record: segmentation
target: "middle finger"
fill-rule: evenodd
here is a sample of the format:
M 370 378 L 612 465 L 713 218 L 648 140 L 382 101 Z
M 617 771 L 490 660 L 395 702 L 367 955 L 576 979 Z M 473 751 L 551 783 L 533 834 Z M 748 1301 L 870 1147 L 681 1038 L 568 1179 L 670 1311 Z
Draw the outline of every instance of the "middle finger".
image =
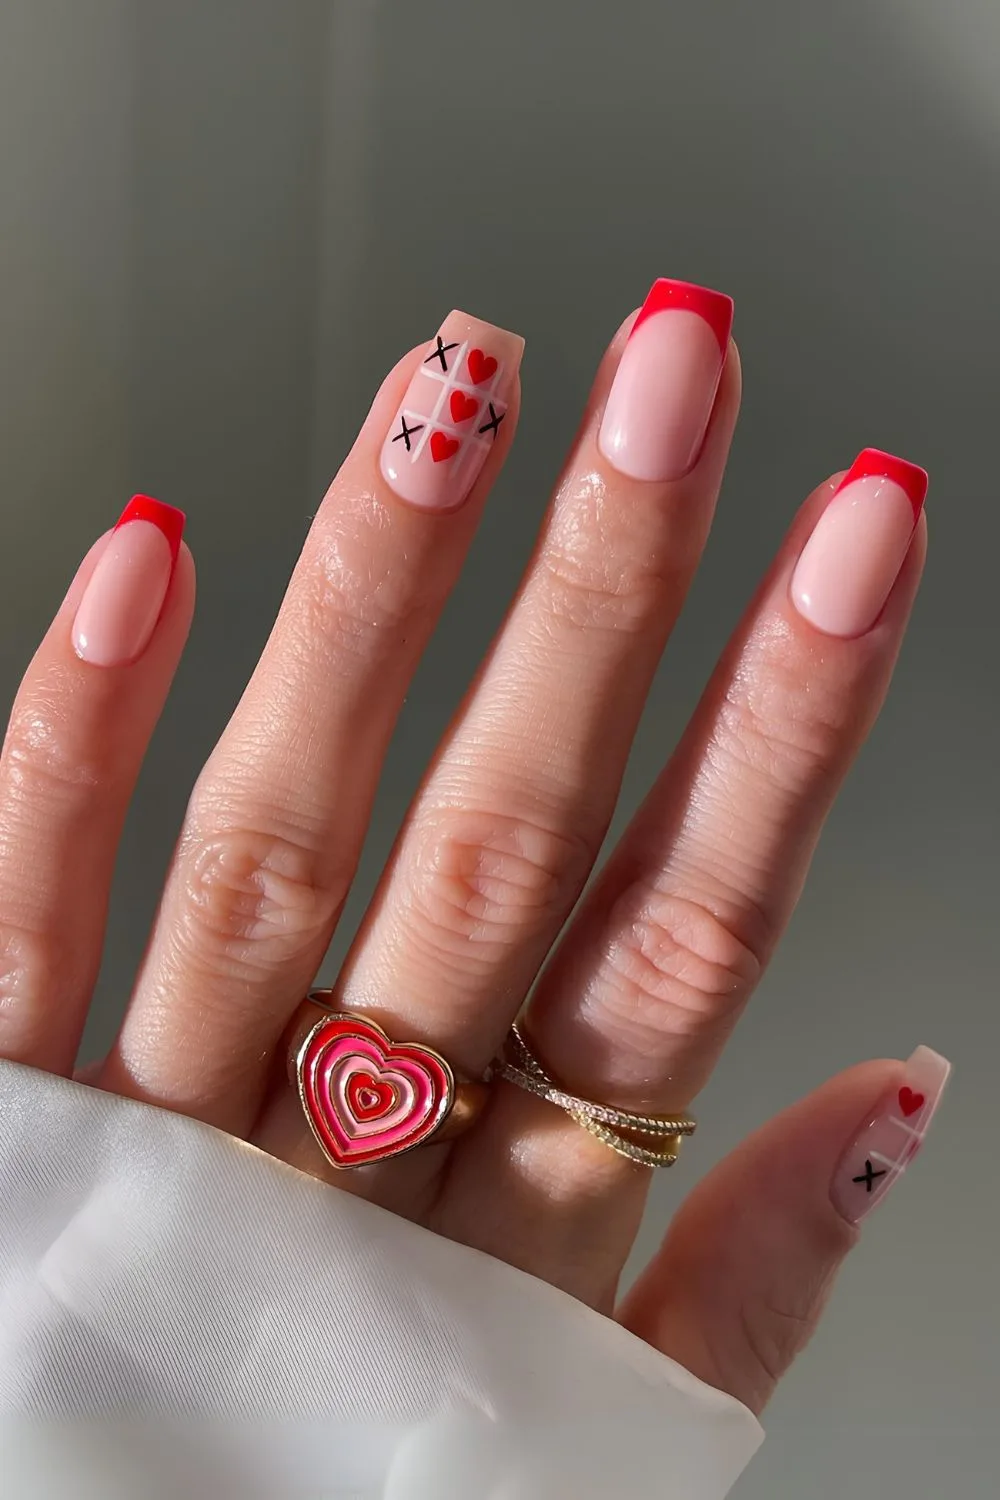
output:
M 722 658 L 681 743 L 588 895 L 534 993 L 523 1022 L 532 1046 L 560 1088 L 638 1114 L 685 1111 L 702 1088 L 788 921 L 832 801 L 883 701 L 919 582 L 926 545 L 923 470 L 877 450 L 864 450 L 849 473 L 825 484 L 805 503 L 760 590 Z M 599 1305 L 608 1305 L 637 1227 L 650 1173 L 597 1140 L 563 1112 L 515 1087 L 502 1085 L 484 1122 L 451 1163 L 449 1183 L 470 1214 L 457 1233 L 489 1250 L 498 1225 L 507 1258 Z M 483 1224 L 482 1203 L 469 1188 L 489 1181 L 492 1218 Z
M 506 624 L 424 785 L 340 981 L 339 1000 L 349 1009 L 376 1013 L 391 1034 L 426 1039 L 474 1074 L 488 1063 L 590 872 L 615 803 L 623 768 L 654 670 L 701 556 L 722 477 L 739 403 L 739 362 L 729 340 L 733 303 L 722 294 L 676 281 L 657 281 L 640 312 L 621 329 L 602 364 L 575 448 L 559 483 L 532 562 Z

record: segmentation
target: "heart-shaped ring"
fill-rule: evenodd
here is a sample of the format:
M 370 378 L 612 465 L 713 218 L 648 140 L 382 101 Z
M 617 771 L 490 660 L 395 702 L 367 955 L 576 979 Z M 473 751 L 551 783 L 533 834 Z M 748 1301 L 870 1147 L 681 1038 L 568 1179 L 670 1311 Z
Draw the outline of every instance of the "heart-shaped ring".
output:
M 485 1099 L 486 1084 L 457 1082 L 450 1064 L 433 1049 L 411 1042 L 394 1043 L 376 1022 L 358 1015 L 329 1009 L 327 991 L 314 991 L 308 999 L 328 1011 L 308 1032 L 296 1055 L 296 1074 L 301 1104 L 313 1134 L 330 1163 L 339 1169 L 368 1165 L 395 1157 L 429 1141 L 450 1136 L 469 1126 Z

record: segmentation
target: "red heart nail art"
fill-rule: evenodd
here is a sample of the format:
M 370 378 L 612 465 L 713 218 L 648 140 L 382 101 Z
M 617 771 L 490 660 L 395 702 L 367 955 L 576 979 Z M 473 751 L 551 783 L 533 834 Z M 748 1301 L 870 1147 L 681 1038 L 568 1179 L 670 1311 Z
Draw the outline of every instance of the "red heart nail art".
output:
M 446 1062 L 433 1051 L 414 1044 L 394 1045 L 376 1024 L 355 1016 L 328 1016 L 315 1025 L 300 1049 L 297 1062 L 300 1096 L 313 1133 L 329 1159 L 337 1168 L 362 1165 L 396 1156 L 426 1140 L 445 1118 L 452 1102 L 455 1080 Z
M 925 1102 L 925 1096 L 921 1093 L 917 1093 L 907 1086 L 903 1086 L 899 1091 L 898 1097 L 901 1110 L 905 1117 L 911 1116 L 922 1108 Z
M 463 392 L 456 390 L 451 393 L 450 400 L 450 410 L 453 422 L 458 423 L 466 421 L 473 417 L 478 409 L 479 403 L 475 398 L 468 396 Z
M 436 430 L 431 433 L 430 444 L 431 454 L 434 462 L 441 462 L 453 456 L 460 446 L 460 440 L 449 436 L 440 430 Z
M 470 377 L 475 386 L 491 378 L 496 372 L 498 365 L 497 358 L 486 355 L 481 349 L 474 348 L 469 353 L 467 361 Z

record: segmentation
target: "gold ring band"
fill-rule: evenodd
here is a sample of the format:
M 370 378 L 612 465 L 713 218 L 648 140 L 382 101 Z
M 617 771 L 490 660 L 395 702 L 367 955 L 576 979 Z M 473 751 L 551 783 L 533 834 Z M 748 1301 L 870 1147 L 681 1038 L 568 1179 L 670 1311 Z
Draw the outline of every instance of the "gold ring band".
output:
M 576 1123 L 624 1157 L 648 1166 L 669 1167 L 676 1163 L 683 1138 L 694 1133 L 697 1121 L 687 1115 L 653 1115 L 636 1113 L 597 1103 L 572 1094 L 557 1085 L 528 1046 L 520 1029 L 513 1024 L 502 1053 L 494 1065 L 494 1074 L 564 1110 Z

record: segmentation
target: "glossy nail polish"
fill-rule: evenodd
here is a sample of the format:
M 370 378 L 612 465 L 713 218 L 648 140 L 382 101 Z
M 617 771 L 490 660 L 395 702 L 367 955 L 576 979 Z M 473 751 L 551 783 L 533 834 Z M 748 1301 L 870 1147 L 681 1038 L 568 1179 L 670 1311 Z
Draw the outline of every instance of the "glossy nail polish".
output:
M 379 465 L 384 479 L 399 497 L 420 508 L 438 511 L 454 510 L 465 501 L 506 419 L 525 343 L 519 336 L 454 310 L 445 320 L 433 342 L 428 345 L 383 443 Z
M 860 1221 L 888 1191 L 916 1156 L 928 1131 L 951 1071 L 949 1061 L 927 1047 L 919 1047 L 909 1059 L 901 1082 L 880 1102 L 839 1163 L 831 1187 L 831 1197 L 835 1207 L 851 1224 Z
M 178 554 L 185 521 L 183 512 L 146 496 L 135 496 L 125 509 L 88 582 L 72 626 L 72 642 L 78 657 L 92 664 L 106 667 L 126 664 L 140 656 L 147 645 L 157 624 Z
M 926 496 L 929 477 L 922 468 L 876 449 L 866 449 L 859 455 L 819 519 L 799 558 L 791 583 L 791 598 L 798 612 L 820 631 L 834 636 L 855 637 L 869 630 L 881 614 L 904 560 Z
M 724 294 L 684 282 L 659 278 L 652 287 L 630 333 L 611 388 L 598 439 L 600 450 L 619 472 L 636 479 L 662 482 L 680 478 L 694 466 L 700 452 L 716 397 L 729 342 L 733 316 L 733 300 Z

